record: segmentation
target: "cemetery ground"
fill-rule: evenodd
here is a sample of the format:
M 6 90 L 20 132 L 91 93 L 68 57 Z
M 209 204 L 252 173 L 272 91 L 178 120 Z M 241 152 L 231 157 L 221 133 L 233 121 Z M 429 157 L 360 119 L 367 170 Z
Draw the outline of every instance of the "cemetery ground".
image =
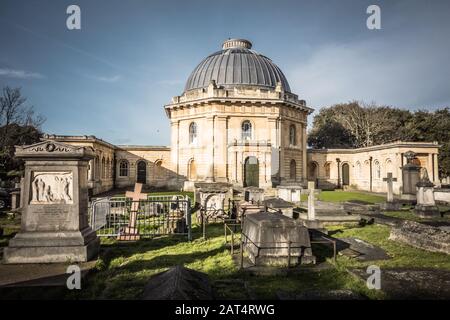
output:
M 131 242 L 119 242 L 112 239 L 102 238 L 102 244 L 99 258 L 91 271 L 82 281 L 82 289 L 70 291 L 64 287 L 28 287 L 0 288 L 0 299 L 24 298 L 39 299 L 139 299 L 149 278 L 153 275 L 175 265 L 181 265 L 206 273 L 210 277 L 216 297 L 220 299 L 275 299 L 283 297 L 317 296 L 317 292 L 353 292 L 354 296 L 366 299 L 414 298 L 418 299 L 429 298 L 436 299 L 449 297 L 442 297 L 442 286 L 449 285 L 450 261 L 448 255 L 430 252 L 397 242 L 389 240 L 390 226 L 375 224 L 366 225 L 357 223 L 328 226 L 329 234 L 337 238 L 357 238 L 381 248 L 389 255 L 390 259 L 365 261 L 338 254 L 336 262 L 332 258 L 332 251 L 328 246 L 315 244 L 312 249 L 319 262 L 317 267 L 298 266 L 288 269 L 272 269 L 275 271 L 258 274 L 238 269 L 238 246 L 236 242 L 234 257 L 230 253 L 230 245 L 225 243 L 223 223 L 207 225 L 207 239 L 203 240 L 201 226 L 193 224 L 193 241 L 188 243 L 184 237 L 168 236 Z M 356 192 L 321 192 L 321 201 L 347 201 L 356 200 L 371 203 L 381 202 L 384 198 L 380 195 Z M 0 238 L 0 247 L 6 247 L 8 240 L 18 231 L 20 220 L 8 217 L 3 212 L 0 216 L 0 225 L 5 232 Z M 365 271 L 369 265 L 378 265 L 386 276 L 382 281 L 382 290 L 370 290 L 363 279 L 368 276 Z M 411 208 L 405 207 L 399 212 L 386 212 L 386 216 L 423 221 L 412 214 Z M 428 219 L 442 222 L 450 222 L 448 207 L 440 207 L 445 217 Z M 399 281 L 398 274 L 403 277 Z M 388 273 L 393 270 L 394 274 Z

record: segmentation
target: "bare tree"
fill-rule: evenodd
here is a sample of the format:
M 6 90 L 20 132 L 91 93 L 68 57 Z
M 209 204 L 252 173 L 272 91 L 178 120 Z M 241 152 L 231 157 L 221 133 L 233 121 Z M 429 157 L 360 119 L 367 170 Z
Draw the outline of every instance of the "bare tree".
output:
M 0 96 L 0 126 L 2 129 L 1 147 L 5 146 L 6 141 L 8 141 L 10 128 L 13 124 L 21 126 L 30 126 L 39 129 L 46 119 L 40 115 L 36 115 L 33 106 L 26 105 L 26 98 L 21 95 L 21 88 L 11 88 L 7 86 L 3 88 L 2 96 Z

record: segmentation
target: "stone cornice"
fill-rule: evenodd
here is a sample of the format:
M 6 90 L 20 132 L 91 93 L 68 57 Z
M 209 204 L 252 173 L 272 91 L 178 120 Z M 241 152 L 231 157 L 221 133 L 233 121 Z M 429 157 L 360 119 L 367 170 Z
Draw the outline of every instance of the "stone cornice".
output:
M 442 147 L 436 142 L 410 142 L 398 141 L 396 142 L 379 145 L 369 147 L 350 149 L 308 149 L 307 152 L 310 153 L 345 153 L 350 154 L 366 152 L 381 150 L 385 149 L 400 148 L 438 148 Z

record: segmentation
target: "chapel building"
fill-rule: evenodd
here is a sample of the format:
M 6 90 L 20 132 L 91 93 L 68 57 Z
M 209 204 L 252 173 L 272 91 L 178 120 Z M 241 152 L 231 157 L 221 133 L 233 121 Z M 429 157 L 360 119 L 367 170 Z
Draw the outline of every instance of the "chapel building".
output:
M 93 136 L 79 136 L 45 135 L 44 138 L 81 146 L 89 146 L 95 150 L 96 156 L 90 163 L 88 173 L 90 194 L 94 195 L 116 188 L 130 187 L 137 182 L 153 187 L 192 191 L 196 182 L 227 182 L 238 188 L 252 186 L 269 190 L 276 186 L 285 184 L 306 185 L 308 180 L 315 181 L 319 188 L 351 187 L 363 190 L 385 192 L 386 186 L 382 179 L 389 171 L 398 179 L 394 184 L 394 192 L 401 193 L 401 178 L 400 169 L 405 160 L 403 154 L 410 150 L 419 153 L 418 161 L 429 171 L 433 182 L 439 183 L 437 158 L 439 146 L 435 143 L 422 143 L 400 142 L 360 149 L 307 150 L 307 117 L 314 111 L 306 103 L 291 91 L 288 81 L 279 67 L 269 58 L 253 50 L 251 42 L 243 39 L 230 39 L 223 42 L 222 49 L 208 56 L 200 62 L 188 78 L 183 93 L 172 98 L 170 103 L 164 107 L 171 126 L 170 146 L 128 146 L 114 145 Z

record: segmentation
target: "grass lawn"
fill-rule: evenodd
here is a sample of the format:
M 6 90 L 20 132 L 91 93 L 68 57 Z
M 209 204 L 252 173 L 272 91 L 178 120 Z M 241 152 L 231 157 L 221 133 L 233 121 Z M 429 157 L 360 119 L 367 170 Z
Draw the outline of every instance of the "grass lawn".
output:
M 329 226 L 330 234 L 336 237 L 357 237 L 385 249 L 392 259 L 383 261 L 360 262 L 343 256 L 338 256 L 336 264 L 329 269 L 314 272 L 292 273 L 287 275 L 257 276 L 238 270 L 232 259 L 229 249 L 225 244 L 222 224 L 212 224 L 207 227 L 207 241 L 201 238 L 201 228 L 197 225 L 193 226 L 193 241 L 189 243 L 185 237 L 168 236 L 152 239 L 144 239 L 135 243 L 120 243 L 113 239 L 102 238 L 100 257 L 93 272 L 82 281 L 82 290 L 70 291 L 64 288 L 52 289 L 47 288 L 7 289 L 0 290 L 0 296 L 5 298 L 14 297 L 73 299 L 139 299 L 150 276 L 176 265 L 182 265 L 208 274 L 219 299 L 249 299 L 242 283 L 259 299 L 276 299 L 278 291 L 299 293 L 305 290 L 320 290 L 349 289 L 367 296 L 372 299 L 384 299 L 384 295 L 381 291 L 369 290 L 363 281 L 348 273 L 347 269 L 367 267 L 372 264 L 387 268 L 436 268 L 450 270 L 450 260 L 447 255 L 429 252 L 411 247 L 407 245 L 388 240 L 390 228 L 382 225 L 371 225 L 363 227 L 352 225 Z M 338 201 L 359 200 L 375 203 L 383 201 L 383 197 L 366 193 L 343 191 L 323 191 L 320 198 L 324 201 Z M 0 237 L 0 246 L 6 246 L 11 234 L 18 230 L 18 222 L 0 216 L 0 226 L 5 226 L 5 236 Z M 332 264 L 331 253 L 328 247 L 318 245 L 313 247 L 313 251 L 320 261 L 326 260 Z M 157 195 L 181 194 L 179 192 L 162 192 Z
M 255 276 L 240 272 L 233 262 L 229 251 L 225 246 L 222 224 L 209 225 L 207 230 L 208 238 L 205 242 L 201 237 L 201 230 L 197 225 L 194 229 L 194 240 L 190 244 L 182 239 L 164 237 L 152 240 L 143 240 L 135 244 L 120 244 L 113 240 L 103 239 L 101 258 L 97 264 L 97 270 L 87 280 L 84 289 L 78 292 L 68 292 L 66 298 L 96 299 L 100 298 L 129 299 L 137 299 L 142 294 L 144 287 L 150 276 L 178 264 L 183 264 L 187 267 L 207 273 L 213 282 L 218 298 L 227 299 L 249 298 L 240 283 L 245 281 L 252 292 L 260 299 L 275 299 L 277 291 L 281 290 L 287 292 L 300 292 L 307 289 L 323 290 L 340 289 L 350 289 L 373 298 L 378 298 L 382 297 L 381 293 L 368 290 L 362 281 L 353 277 L 342 268 L 334 268 L 318 272 L 308 272 L 300 274 L 269 276 Z M 223 285 L 220 280 L 232 281 Z
M 422 218 L 415 214 L 414 212 L 410 211 L 388 211 L 384 212 L 383 211 L 384 215 L 396 218 L 418 222 L 434 221 L 445 222 L 450 222 L 450 215 L 447 213 L 448 211 L 439 210 L 442 212 L 444 212 L 447 214 L 443 216 L 445 217 L 434 217 Z
M 430 252 L 416 248 L 394 241 L 388 239 L 390 232 L 390 227 L 376 224 L 363 227 L 352 225 L 329 226 L 330 235 L 338 238 L 351 237 L 356 237 L 381 247 L 392 257 L 392 259 L 379 261 L 359 262 L 354 259 L 351 259 L 344 256 L 338 256 L 338 264 L 342 267 L 349 268 L 362 267 L 366 267 L 372 264 L 375 264 L 382 268 L 436 268 L 450 270 L 450 260 L 447 254 Z
M 380 203 L 385 201 L 385 197 L 378 195 L 355 191 L 346 191 L 337 190 L 333 191 L 321 191 L 319 195 L 318 200 L 322 201 L 331 202 L 344 202 L 353 200 L 364 201 L 373 204 Z M 301 196 L 301 201 L 307 201 L 307 195 L 305 194 Z

